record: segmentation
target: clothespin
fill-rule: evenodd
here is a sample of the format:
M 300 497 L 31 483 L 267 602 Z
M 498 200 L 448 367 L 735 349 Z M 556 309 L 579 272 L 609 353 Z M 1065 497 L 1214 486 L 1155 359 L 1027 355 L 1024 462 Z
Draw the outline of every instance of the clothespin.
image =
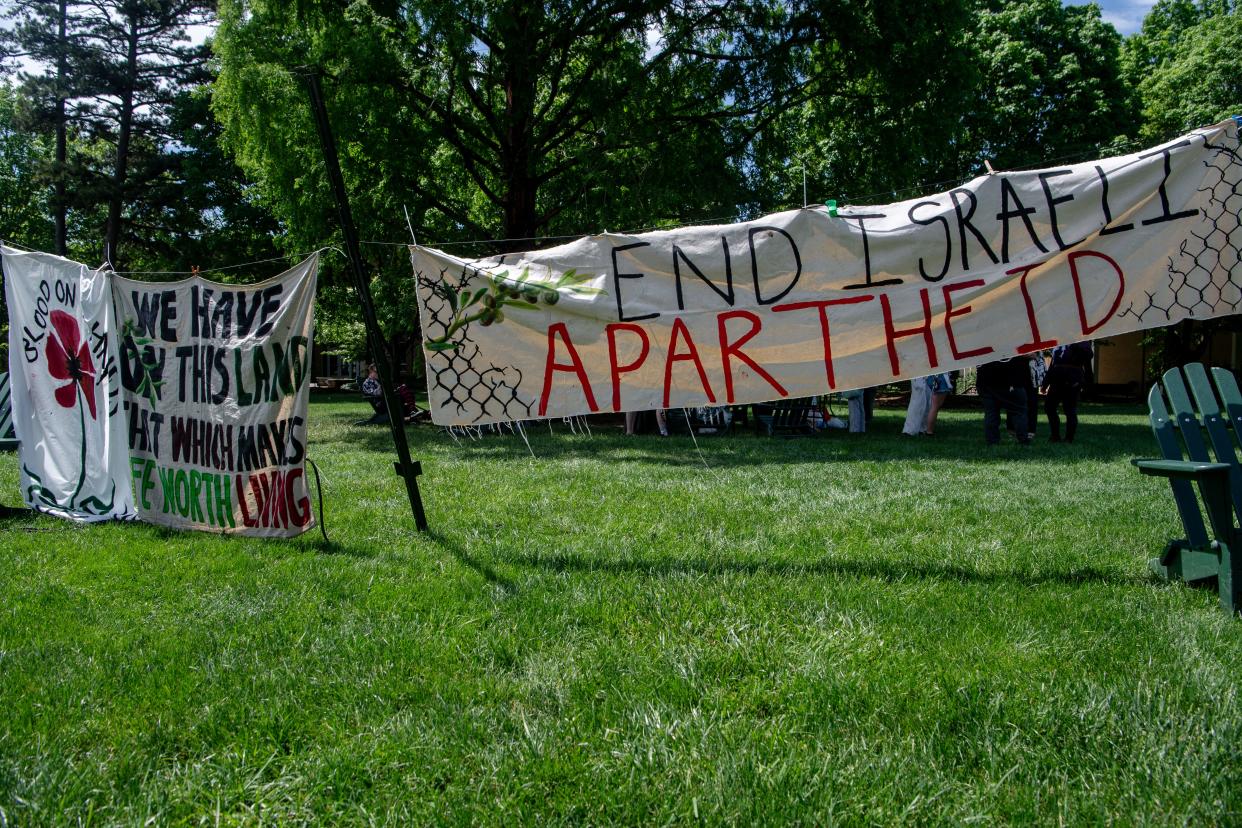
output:
M 200 276 L 200 267 L 197 265 L 191 265 L 191 275 L 195 277 Z
M 829 215 L 834 218 L 838 217 L 838 208 L 837 201 L 829 199 L 826 203 Z
M 983 161 L 989 175 L 995 174 L 995 171 L 990 162 L 990 160 L 985 158 Z

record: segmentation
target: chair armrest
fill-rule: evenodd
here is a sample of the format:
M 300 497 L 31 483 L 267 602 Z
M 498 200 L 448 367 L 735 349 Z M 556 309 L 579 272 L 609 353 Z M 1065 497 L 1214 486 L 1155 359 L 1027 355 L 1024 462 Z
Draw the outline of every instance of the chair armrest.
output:
M 1130 461 L 1144 474 L 1169 478 L 1180 478 L 1197 480 L 1219 475 L 1227 475 L 1230 468 L 1229 464 L 1192 461 L 1160 459 L 1134 459 Z

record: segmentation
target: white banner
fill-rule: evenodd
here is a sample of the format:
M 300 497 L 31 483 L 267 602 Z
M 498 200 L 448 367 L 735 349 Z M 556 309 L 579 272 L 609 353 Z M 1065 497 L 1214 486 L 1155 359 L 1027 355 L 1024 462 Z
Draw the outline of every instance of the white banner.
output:
M 128 478 L 125 448 L 125 421 L 121 405 L 116 346 L 116 330 L 107 274 L 65 259 L 44 253 L 25 253 L 2 247 L 6 294 L 10 316 L 9 361 L 13 423 L 19 442 L 20 484 L 24 502 L 35 510 L 82 522 L 112 519 L 132 519 L 135 515 Z
M 213 283 L 197 277 L 172 283 L 149 283 L 114 277 L 114 294 L 121 327 L 121 372 L 129 431 L 129 470 L 141 519 L 172 527 L 261 536 L 296 536 L 315 525 L 305 471 L 307 410 L 314 302 L 318 259 L 316 255 L 269 281 L 246 286 Z
M 411 247 L 434 422 L 460 425 L 605 412 L 755 402 L 864 387 L 958 368 L 1077 341 L 1242 311 L 1241 230 L 1242 168 L 1237 125 L 1232 119 L 1140 153 L 1057 168 L 983 176 L 947 193 L 876 207 L 850 206 L 833 215 L 824 206 L 788 211 L 745 223 L 639 234 L 590 236 L 559 247 L 480 260 L 463 260 L 437 250 Z

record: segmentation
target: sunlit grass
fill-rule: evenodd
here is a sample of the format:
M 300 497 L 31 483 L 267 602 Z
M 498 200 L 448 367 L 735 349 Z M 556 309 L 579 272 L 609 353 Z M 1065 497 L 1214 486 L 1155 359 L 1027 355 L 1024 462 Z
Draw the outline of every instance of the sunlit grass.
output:
M 1077 444 L 985 447 L 977 411 L 945 411 L 937 438 L 899 438 L 901 411 L 881 410 L 870 435 L 805 439 L 633 437 L 597 423 L 590 437 L 533 427 L 529 447 L 513 436 L 459 442 L 427 426 L 410 430 L 432 533 L 415 533 L 384 428 L 354 426 L 364 407 L 348 398 L 313 403 L 311 454 L 324 471 L 330 545 L 313 533 L 291 542 L 231 539 L 128 524 L 87 527 L 22 516 L 2 524 L 0 571 L 0 824 L 394 823 L 735 823 L 1235 823 L 1242 820 L 1242 621 L 1225 618 L 1211 593 L 1153 581 L 1144 564 L 1179 527 L 1168 490 L 1130 468 L 1129 457 L 1153 454 L 1153 439 L 1139 408 L 1087 408 Z M 15 458 L 0 454 L 0 501 L 17 499 Z

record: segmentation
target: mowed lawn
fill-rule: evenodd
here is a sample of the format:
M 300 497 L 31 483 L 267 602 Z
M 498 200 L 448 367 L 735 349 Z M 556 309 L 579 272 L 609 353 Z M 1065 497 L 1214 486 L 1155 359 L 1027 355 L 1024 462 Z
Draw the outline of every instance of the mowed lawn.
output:
M 312 402 L 310 453 L 324 471 L 330 545 L 312 533 L 290 543 L 234 539 L 134 525 L 76 526 L 46 518 L 15 517 L 0 526 L 0 825 L 84 824 L 809 824 L 1242 824 L 1242 621 L 1226 618 L 1212 593 L 1154 581 L 1145 564 L 1180 529 L 1166 483 L 1139 475 L 1128 459 L 1153 454 L 1154 441 L 1140 407 L 1087 407 L 1077 444 L 985 447 L 978 411 L 946 411 L 935 439 L 898 437 L 903 411 L 881 408 L 871 434 L 810 439 L 635 437 L 598 425 L 590 437 L 543 425 L 531 430 L 532 455 L 516 436 L 457 441 L 433 427 L 409 429 L 433 532 L 414 531 L 385 428 L 353 426 L 365 407 L 350 397 Z M 0 502 L 17 502 L 17 464 L 13 454 L 0 454 Z

